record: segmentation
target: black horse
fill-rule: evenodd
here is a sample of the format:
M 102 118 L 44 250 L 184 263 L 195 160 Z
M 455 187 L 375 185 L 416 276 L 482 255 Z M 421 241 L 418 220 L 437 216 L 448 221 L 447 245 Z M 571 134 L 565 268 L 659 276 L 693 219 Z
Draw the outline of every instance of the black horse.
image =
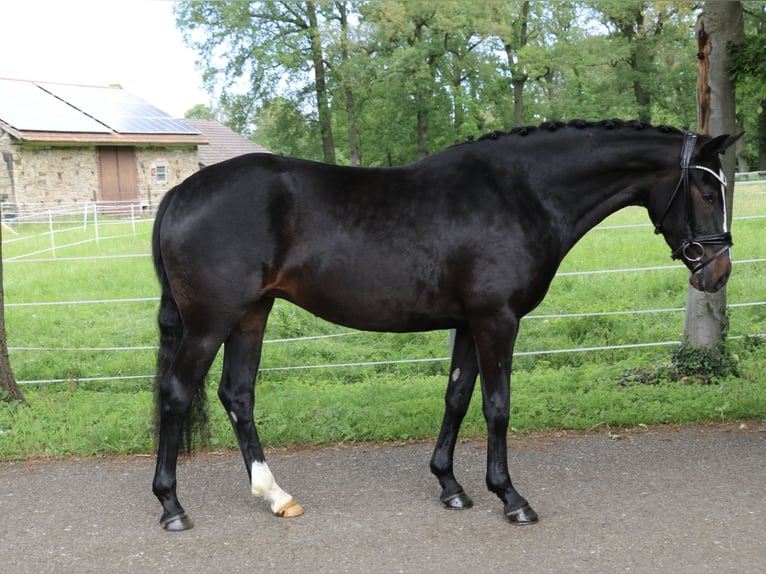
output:
M 614 120 L 592 123 L 577 120 L 566 124 L 555 122 L 483 136 L 404 167 L 375 169 L 341 167 L 264 154 L 247 155 L 205 168 L 168 192 L 158 209 L 153 236 L 153 256 L 162 291 L 159 315 L 160 339 L 157 382 L 159 447 L 153 490 L 164 508 L 160 523 L 166 530 L 185 530 L 193 525 L 176 496 L 176 462 L 205 377 L 220 346 L 225 345 L 223 372 L 218 393 L 236 433 L 255 495 L 264 496 L 278 516 L 296 516 L 304 512 L 291 496 L 278 487 L 266 463 L 253 419 L 254 387 L 267 319 L 275 298 L 284 298 L 331 322 L 358 329 L 399 332 L 455 328 L 456 332 L 442 424 L 430 465 L 442 488 L 441 500 L 448 508 L 467 508 L 473 504 L 453 474 L 453 448 L 479 373 L 488 435 L 486 485 L 503 501 L 505 514 L 513 524 L 536 523 L 536 513 L 514 487 L 508 472 L 506 441 L 509 419 L 511 359 L 520 319 L 541 302 L 565 254 L 590 229 L 610 214 L 628 205 L 645 205 L 657 231 L 691 271 L 690 283 L 701 291 L 714 292 L 725 284 L 731 270 L 731 237 L 726 224 L 725 185 L 719 155 L 740 136 L 711 138 L 666 127 Z

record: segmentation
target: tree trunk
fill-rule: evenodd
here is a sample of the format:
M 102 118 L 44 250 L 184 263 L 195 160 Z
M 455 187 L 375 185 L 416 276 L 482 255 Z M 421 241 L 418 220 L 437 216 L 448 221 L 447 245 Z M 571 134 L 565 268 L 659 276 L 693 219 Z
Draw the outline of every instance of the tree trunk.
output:
M 453 97 L 453 128 L 456 136 L 460 136 L 460 131 L 465 120 L 465 115 L 463 107 L 463 102 L 464 98 L 462 82 L 462 71 L 458 63 L 456 58 L 451 71 L 452 73 L 451 82 Z
M 13 402 L 17 401 L 26 404 L 26 401 L 16 382 L 10 363 L 8 354 L 5 323 L 4 316 L 4 296 L 2 270 L 2 233 L 0 229 L 0 392 L 0 398 L 8 402 Z
M 428 108 L 421 98 L 418 98 L 417 121 L 417 159 L 423 159 L 429 155 L 428 132 Z
M 524 86 L 528 76 L 524 76 L 521 78 L 516 80 L 512 80 L 512 84 L 514 99 L 514 126 L 523 126 L 524 122 L 523 109 L 524 111 L 523 94 Z
M 515 68 L 515 65 L 513 52 L 514 48 L 510 42 L 505 42 L 505 51 L 512 77 L 511 81 L 513 96 L 514 116 L 514 126 L 524 126 L 524 103 L 523 94 L 526 81 L 529 79 L 527 74 L 523 73 L 520 68 Z M 522 5 L 520 17 L 520 26 L 517 50 L 524 48 L 528 42 L 528 24 L 530 5 L 529 1 L 525 0 Z
M 650 68 L 650 63 L 653 59 L 652 48 L 650 48 L 649 41 L 645 36 L 644 26 L 645 28 L 643 10 L 638 9 L 636 13 L 636 34 L 632 37 L 632 41 L 630 63 L 634 76 L 633 85 L 633 90 L 638 112 L 638 119 L 651 124 L 651 108 L 652 96 L 651 92 L 641 80 L 648 75 Z
M 651 101 L 652 99 L 650 91 L 645 87 L 641 80 L 642 75 L 641 59 L 650 57 L 643 53 L 646 49 L 639 40 L 638 44 L 635 48 L 635 52 L 631 58 L 631 66 L 634 72 L 633 91 L 638 110 L 638 119 L 644 122 L 651 123 Z
M 727 60 L 727 46 L 729 42 L 740 43 L 744 41 L 743 11 L 741 2 L 725 2 L 706 0 L 697 24 L 699 73 L 698 78 L 698 121 L 700 133 L 708 133 L 715 136 L 736 131 L 734 86 L 726 70 Z M 688 286 L 684 332 L 687 344 L 693 347 L 714 348 L 723 338 L 728 326 L 726 311 L 726 288 L 712 294 L 704 293 Z M 732 150 L 723 157 L 723 168 L 729 184 L 726 194 L 727 205 L 732 206 L 734 173 L 736 157 Z M 731 225 L 732 209 L 728 209 L 727 214 Z
M 315 5 L 314 1 L 308 1 L 306 5 L 309 25 L 312 58 L 315 74 L 315 91 L 317 100 L 318 114 L 323 151 L 323 158 L 326 163 L 336 164 L 334 140 L 332 132 L 331 115 L 326 80 L 325 65 Z
M 339 13 L 341 30 L 341 49 L 342 71 L 342 80 L 344 88 L 346 103 L 346 109 L 348 120 L 348 137 L 351 156 L 351 162 L 352 166 L 361 166 L 361 155 L 358 140 L 358 133 L 356 125 L 356 110 L 354 94 L 352 87 L 352 83 L 349 79 L 349 69 L 348 36 L 348 16 L 345 2 L 336 2 L 336 7 Z

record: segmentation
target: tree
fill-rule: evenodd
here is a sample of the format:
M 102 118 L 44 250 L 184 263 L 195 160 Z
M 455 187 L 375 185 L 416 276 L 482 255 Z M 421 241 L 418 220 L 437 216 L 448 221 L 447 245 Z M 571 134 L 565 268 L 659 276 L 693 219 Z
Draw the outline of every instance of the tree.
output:
M 272 150 L 299 151 L 308 159 L 325 159 L 355 165 L 383 166 L 407 163 L 469 136 L 554 119 L 640 118 L 688 129 L 695 123 L 693 25 L 695 7 L 683 1 L 615 0 L 563 1 L 551 4 L 518 0 L 233 0 L 225 3 L 211 0 L 183 0 L 176 4 L 177 24 L 204 64 L 204 79 L 215 101 L 215 114 L 232 129 L 249 136 L 257 129 L 259 141 L 269 141 Z M 282 131 L 290 117 L 303 132 L 297 143 L 294 129 Z
M 339 40 L 340 52 L 340 73 L 346 107 L 348 140 L 351 156 L 351 166 L 361 166 L 361 155 L 358 141 L 357 118 L 357 108 L 355 104 L 355 89 L 353 79 L 353 67 L 350 55 L 350 40 L 349 8 L 345 0 L 336 0 L 335 5 L 338 15 L 338 19 L 340 26 L 340 36 Z
M 253 135 L 253 139 L 274 153 L 293 157 L 310 158 L 321 158 L 322 153 L 320 144 L 319 131 L 315 121 L 301 113 L 298 105 L 294 102 L 285 98 L 277 97 L 265 102 L 257 111 L 255 117 L 256 128 Z
M 505 121 L 510 82 L 508 78 L 501 78 L 499 72 L 503 67 L 499 54 L 503 52 L 501 36 L 509 27 L 495 25 L 502 3 L 498 0 L 479 3 L 460 0 L 445 2 L 438 0 L 386 0 L 366 3 L 360 9 L 368 39 L 367 49 L 372 58 L 366 58 L 370 81 L 361 86 L 364 124 L 360 129 L 374 136 L 367 139 L 373 149 L 364 154 L 370 163 L 384 166 L 387 162 L 376 159 L 382 143 L 395 164 L 416 159 L 472 135 L 477 135 L 489 130 L 510 128 L 514 124 Z M 381 135 L 389 135 L 394 139 L 383 144 Z M 416 141 L 414 153 L 410 153 L 410 141 Z M 400 118 L 405 122 L 403 130 Z
M 309 0 L 298 2 L 287 0 L 271 0 L 226 2 L 185 0 L 174 5 L 177 26 L 182 30 L 185 42 L 198 51 L 206 65 L 203 76 L 210 91 L 221 89 L 221 103 L 225 111 L 234 110 L 237 121 L 230 128 L 243 132 L 242 123 L 250 123 L 260 101 L 291 90 L 303 97 L 307 89 L 314 97 L 314 108 L 317 112 L 322 142 L 323 160 L 335 164 L 335 149 L 328 92 L 324 50 L 320 28 L 327 20 L 319 8 L 332 9 L 332 3 Z
M 306 7 L 307 27 L 305 22 L 296 21 L 299 25 L 303 25 L 310 38 L 311 58 L 314 70 L 314 82 L 323 151 L 324 161 L 328 163 L 335 163 L 336 159 L 331 117 L 325 68 L 325 62 L 317 15 L 316 5 L 314 1 L 306 0 Z
M 530 4 L 529 0 L 524 0 L 520 2 L 493 2 L 487 5 L 489 18 L 486 25 L 488 35 L 497 37 L 502 45 L 508 77 L 508 82 L 512 96 L 512 111 L 509 115 L 514 126 L 520 126 L 525 124 L 524 115 L 524 93 L 525 87 L 530 79 L 530 59 L 525 52 L 529 43 L 530 33 Z
M 683 71 L 689 64 L 683 64 L 679 55 L 691 54 L 688 41 L 693 20 L 693 7 L 690 3 L 678 2 L 651 2 L 647 0 L 591 0 L 590 4 L 601 14 L 602 21 L 609 31 L 609 53 L 614 65 L 616 87 L 633 96 L 632 106 L 637 119 L 648 122 L 654 121 L 657 111 L 669 109 L 679 111 L 678 102 L 691 113 L 693 105 L 683 106 L 694 84 L 689 74 L 684 75 Z M 681 127 L 689 127 L 690 122 L 681 122 Z M 670 95 L 671 102 L 666 101 Z
M 738 156 L 741 171 L 747 171 L 751 169 L 766 170 L 766 57 L 766 3 L 749 1 L 744 3 L 745 41 L 741 44 L 732 46 L 730 53 L 729 72 L 737 87 L 737 102 L 738 116 L 745 132 L 756 136 L 743 146 Z
M 0 230 L 0 399 L 10 402 L 20 402 L 26 405 L 26 401 L 16 382 L 14 374 L 11 367 L 8 353 L 4 313 L 4 296 L 2 272 L 2 233 Z
M 728 72 L 728 45 L 740 45 L 744 40 L 743 10 L 741 2 L 724 2 L 706 0 L 697 24 L 699 74 L 698 93 L 698 131 L 715 135 L 732 134 L 736 131 L 735 100 L 735 89 Z M 714 349 L 719 342 L 723 340 L 728 324 L 726 313 L 726 288 L 712 294 L 700 292 L 690 286 L 687 290 L 687 296 L 684 334 L 688 346 Z M 730 152 L 723 157 L 723 169 L 728 181 L 733 182 L 736 156 Z M 730 185 L 726 192 L 726 204 L 732 206 L 734 186 Z M 727 215 L 731 224 L 732 209 L 728 209 Z
M 216 119 L 215 111 L 208 106 L 204 104 L 197 104 L 185 112 L 184 118 L 187 119 L 214 120 Z
M 627 2 L 620 0 L 603 0 L 597 3 L 603 12 L 607 24 L 615 28 L 618 35 L 625 43 L 625 52 L 623 64 L 629 68 L 628 81 L 631 86 L 638 112 L 638 119 L 647 122 L 651 121 L 652 90 L 647 81 L 651 74 L 655 63 L 652 52 L 652 43 L 650 39 L 652 32 L 646 18 L 646 2 L 639 0 L 634 0 Z M 661 19 L 656 24 L 661 27 Z
M 403 3 L 396 0 L 383 0 L 368 4 L 364 15 L 374 26 L 374 52 L 380 55 L 388 66 L 380 71 L 392 81 L 399 83 L 407 91 L 407 97 L 414 105 L 417 145 L 417 159 L 429 155 L 431 140 L 429 132 L 434 119 L 432 114 L 435 99 L 438 95 L 437 80 L 438 59 L 444 55 L 446 38 L 442 35 L 437 22 L 437 15 L 446 5 L 434 0 L 415 0 Z M 447 10 L 453 9 L 454 4 L 447 4 Z

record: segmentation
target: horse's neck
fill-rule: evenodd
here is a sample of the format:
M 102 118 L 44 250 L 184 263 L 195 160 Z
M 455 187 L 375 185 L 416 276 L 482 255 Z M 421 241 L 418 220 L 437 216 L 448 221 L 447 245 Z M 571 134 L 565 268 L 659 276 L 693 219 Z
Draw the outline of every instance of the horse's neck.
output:
M 624 181 L 616 180 L 610 185 L 595 185 L 586 183 L 573 187 L 571 193 L 565 199 L 565 203 L 571 215 L 571 240 L 575 242 L 604 219 L 610 215 L 625 207 L 642 203 L 641 195 L 638 188 Z
M 604 143 L 603 148 L 586 151 L 574 150 L 565 164 L 571 166 L 561 173 L 558 183 L 552 186 L 552 200 L 566 221 L 568 244 L 567 250 L 585 234 L 608 216 L 630 205 L 647 205 L 650 194 L 661 177 L 668 175 L 672 166 L 666 159 L 674 155 L 651 153 L 643 151 L 630 151 L 630 146 L 620 145 L 621 151 Z M 631 149 L 642 149 L 637 145 Z

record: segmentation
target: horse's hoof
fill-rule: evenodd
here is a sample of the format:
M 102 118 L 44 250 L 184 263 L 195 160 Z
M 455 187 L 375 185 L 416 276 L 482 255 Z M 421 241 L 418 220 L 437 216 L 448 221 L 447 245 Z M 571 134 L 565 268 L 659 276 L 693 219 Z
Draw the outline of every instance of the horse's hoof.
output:
M 305 513 L 303 509 L 297 502 L 295 499 L 291 499 L 290 501 L 280 508 L 274 511 L 274 513 L 276 516 L 288 518 L 300 516 Z
M 162 528 L 171 532 L 178 532 L 187 530 L 193 528 L 194 524 L 193 522 L 186 513 L 182 513 L 161 521 Z
M 505 513 L 508 519 L 512 524 L 521 525 L 529 525 L 537 523 L 539 519 L 537 514 L 528 503 L 519 508 Z
M 473 505 L 473 500 L 462 490 L 459 492 L 449 496 L 440 498 L 441 502 L 449 509 L 454 509 L 459 510 L 471 508 Z

